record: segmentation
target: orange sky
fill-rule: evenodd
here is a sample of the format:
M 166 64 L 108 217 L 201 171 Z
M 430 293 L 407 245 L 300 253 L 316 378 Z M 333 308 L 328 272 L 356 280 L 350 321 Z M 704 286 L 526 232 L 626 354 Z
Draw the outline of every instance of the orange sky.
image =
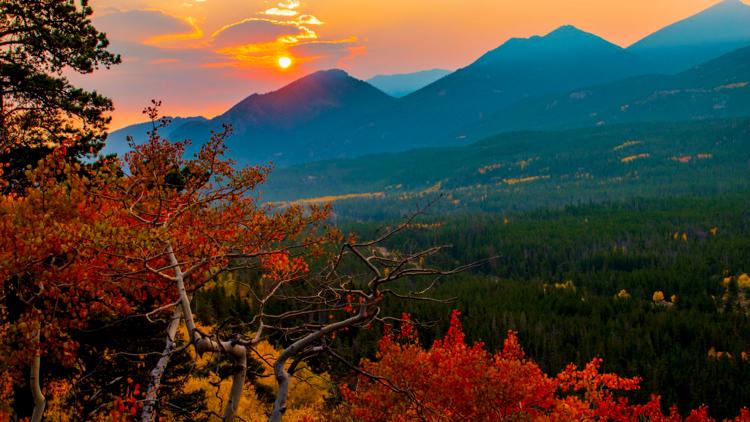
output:
M 74 82 L 99 91 L 113 98 L 116 106 L 112 127 L 117 128 L 141 120 L 140 110 L 152 97 L 163 100 L 165 114 L 214 116 L 251 93 L 269 91 L 312 71 L 336 67 L 346 70 L 355 77 L 365 79 L 377 74 L 407 72 L 435 68 L 454 69 L 468 64 L 486 51 L 496 47 L 509 38 L 544 34 L 564 24 L 572 24 L 625 47 L 661 27 L 712 6 L 717 0 L 290 0 L 93 0 L 96 26 L 109 34 L 113 50 L 123 55 L 124 64 L 86 77 L 73 76 Z M 281 56 L 292 57 L 293 65 L 285 71 L 277 65 Z

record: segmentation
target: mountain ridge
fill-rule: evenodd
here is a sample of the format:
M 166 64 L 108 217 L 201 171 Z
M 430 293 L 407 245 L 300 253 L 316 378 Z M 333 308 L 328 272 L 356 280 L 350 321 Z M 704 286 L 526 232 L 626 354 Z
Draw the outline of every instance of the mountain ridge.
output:
M 597 97 L 586 94 L 591 88 L 639 77 L 646 82 L 629 88 L 633 93 L 648 89 L 658 93 L 660 84 L 674 82 L 667 76 L 642 76 L 660 69 L 644 47 L 661 32 L 693 22 L 715 22 L 712 16 L 727 17 L 726 9 L 750 11 L 750 7 L 738 0 L 720 4 L 662 29 L 626 49 L 571 25 L 564 25 L 544 35 L 525 38 L 514 38 L 487 52 L 468 65 L 453 72 L 402 98 L 396 99 L 367 83 L 349 76 L 345 71 L 332 69 L 311 74 L 269 93 L 250 95 L 219 116 L 208 121 L 188 119 L 178 127 L 172 126 L 168 134 L 175 139 L 204 139 L 224 123 L 232 124 L 236 133 L 230 140 L 231 147 L 242 163 L 273 161 L 282 165 L 431 146 L 452 145 L 511 129 L 533 129 L 547 125 L 542 115 L 563 127 L 600 124 L 618 120 L 620 112 L 612 109 L 615 105 L 601 102 L 583 117 L 577 116 Z M 745 110 L 744 102 L 713 103 L 719 108 L 707 111 L 703 117 L 722 116 Z M 685 69 L 698 65 L 695 57 L 681 56 L 678 50 L 654 48 L 664 59 L 676 62 L 687 60 Z M 686 101 L 694 110 L 675 110 L 671 118 L 699 118 L 700 101 Z M 619 106 L 630 106 L 628 115 L 649 119 L 647 108 L 625 102 Z M 700 55 L 717 56 L 727 45 L 710 45 L 700 51 Z M 125 138 L 122 134 L 148 126 L 136 126 L 114 132 L 112 138 Z M 539 108 L 545 100 L 550 104 L 557 101 L 552 114 L 545 108 Z M 709 101 L 714 93 L 701 92 L 698 100 Z M 570 104 L 570 114 L 558 113 L 563 104 Z M 609 119 L 600 119 L 592 113 L 608 113 Z M 502 123 L 515 115 L 514 125 Z M 696 85 L 700 89 L 716 88 Z M 538 114 L 530 113 L 535 106 Z M 624 98 L 619 92 L 615 97 Z

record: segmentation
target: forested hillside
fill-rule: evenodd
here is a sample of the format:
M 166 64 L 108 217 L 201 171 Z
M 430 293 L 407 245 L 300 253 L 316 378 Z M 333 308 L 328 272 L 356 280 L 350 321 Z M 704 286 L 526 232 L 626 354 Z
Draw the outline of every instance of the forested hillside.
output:
M 276 170 L 263 190 L 262 199 L 268 201 L 292 201 L 303 198 L 338 199 L 337 210 L 343 218 L 375 218 L 379 215 L 398 215 L 401 209 L 411 209 L 426 197 L 444 194 L 450 199 L 441 203 L 440 208 L 451 212 L 473 209 L 500 211 L 635 197 L 689 194 L 711 194 L 749 186 L 747 175 L 750 154 L 750 121 L 744 119 L 680 123 L 645 123 L 555 132 L 523 132 L 498 135 L 464 147 L 418 150 L 395 154 L 370 156 L 349 160 L 327 161 Z M 370 199 L 346 199 L 347 194 L 369 194 Z

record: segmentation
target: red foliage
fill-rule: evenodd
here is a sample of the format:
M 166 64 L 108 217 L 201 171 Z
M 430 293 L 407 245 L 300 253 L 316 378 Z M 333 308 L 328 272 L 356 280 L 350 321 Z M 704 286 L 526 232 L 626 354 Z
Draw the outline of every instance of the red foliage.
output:
M 241 259 L 263 276 L 262 281 L 270 285 L 299 280 L 308 270 L 306 258 L 323 251 L 325 243 L 339 235 L 325 226 L 330 208 L 291 206 L 279 210 L 259 204 L 251 192 L 267 178 L 268 167 L 235 168 L 232 161 L 224 157 L 226 132 L 214 135 L 193 158 L 186 158 L 186 144 L 167 141 L 154 132 L 146 144 L 134 147 L 123 163 L 116 159 L 103 162 L 94 171 L 68 161 L 64 144 L 26 173 L 30 183 L 23 194 L 0 195 L 0 290 L 14 306 L 0 307 L 0 374 L 7 371 L 17 384 L 23 383 L 21 369 L 28 366 L 35 354 L 41 354 L 44 368 L 52 361 L 68 367 L 71 372 L 80 371 L 79 346 L 73 339 L 73 334 L 89 327 L 90 320 L 108 321 L 145 313 L 175 302 L 179 296 L 174 282 L 175 268 L 169 260 L 172 251 L 184 271 L 186 290 L 195 291 L 226 269 L 231 260 Z M 134 408 L 122 400 L 114 405 L 121 418 L 133 413 Z
M 493 355 L 486 351 L 482 342 L 468 346 L 458 317 L 459 313 L 454 311 L 448 333 L 427 351 L 418 344 L 411 324 L 404 324 L 400 334 L 388 333 L 380 340 L 377 361 L 363 361 L 363 369 L 377 378 L 360 376 L 355 390 L 344 384 L 341 389 L 345 401 L 344 410 L 358 422 L 399 422 L 419 420 L 436 421 L 487 421 L 510 420 L 559 421 L 609 421 L 712 422 L 705 407 L 694 410 L 686 417 L 682 417 L 674 407 L 668 415 L 662 414 L 659 396 L 654 396 L 647 404 L 633 404 L 619 393 L 639 389 L 640 379 L 600 372 L 601 359 L 595 359 L 581 369 L 572 364 L 554 378 L 547 376 L 522 350 L 516 333 L 510 331 L 501 351 Z M 750 421 L 750 412 L 744 408 L 735 421 Z

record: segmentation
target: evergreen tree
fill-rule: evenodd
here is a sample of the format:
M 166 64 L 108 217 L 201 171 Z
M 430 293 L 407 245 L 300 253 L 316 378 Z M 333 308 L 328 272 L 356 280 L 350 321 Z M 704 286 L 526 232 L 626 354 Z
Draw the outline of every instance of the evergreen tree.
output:
M 62 140 L 76 141 L 69 149 L 69 158 L 80 158 L 101 149 L 110 118 L 105 114 L 113 108 L 111 100 L 97 93 L 75 87 L 63 75 L 64 71 L 87 74 L 102 66 L 107 67 L 119 63 L 121 59 L 107 50 L 109 44 L 105 34 L 98 31 L 89 19 L 93 11 L 86 0 L 1 0 L 0 6 L 0 161 L 6 165 L 1 176 L 9 183 L 9 189 L 17 190 L 24 182 L 23 170 L 29 165 L 34 165 Z

